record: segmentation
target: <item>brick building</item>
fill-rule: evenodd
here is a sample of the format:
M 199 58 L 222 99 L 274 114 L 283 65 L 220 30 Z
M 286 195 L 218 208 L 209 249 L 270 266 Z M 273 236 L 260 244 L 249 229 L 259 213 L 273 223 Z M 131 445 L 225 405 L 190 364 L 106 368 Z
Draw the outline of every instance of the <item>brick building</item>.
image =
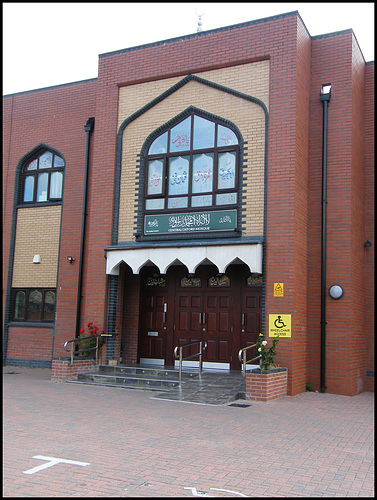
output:
M 311 37 L 297 11 L 286 14 L 99 55 L 98 78 L 3 97 L 3 184 L 4 188 L 3 259 L 4 362 L 11 365 L 54 367 L 68 359 L 63 344 L 76 336 L 89 321 L 115 336 L 102 349 L 102 361 L 172 364 L 175 345 L 206 337 L 205 366 L 239 369 L 238 350 L 253 343 L 261 331 L 268 340 L 277 331 L 281 332 L 276 363 L 288 368 L 288 395 L 299 394 L 311 383 L 315 389 L 351 396 L 374 387 L 374 63 L 366 63 L 352 30 Z M 343 295 L 333 299 L 328 292 L 334 284 Z M 324 84 L 331 84 L 331 93 L 320 94 Z

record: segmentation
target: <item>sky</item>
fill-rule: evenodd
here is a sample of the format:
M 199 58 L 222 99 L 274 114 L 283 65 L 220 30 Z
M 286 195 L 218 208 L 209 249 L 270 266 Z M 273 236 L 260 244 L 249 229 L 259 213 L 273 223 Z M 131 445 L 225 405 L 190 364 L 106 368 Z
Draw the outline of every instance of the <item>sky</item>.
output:
M 98 55 L 105 53 L 196 33 L 200 13 L 203 31 L 210 30 L 294 11 L 298 11 L 311 36 L 326 34 L 349 29 L 353 30 L 366 62 L 374 60 L 374 2 L 343 2 L 291 3 L 219 2 L 207 3 L 175 2 L 171 3 L 95 2 L 14 3 L 3 2 L 3 95 L 32 90 L 94 78 L 98 77 Z

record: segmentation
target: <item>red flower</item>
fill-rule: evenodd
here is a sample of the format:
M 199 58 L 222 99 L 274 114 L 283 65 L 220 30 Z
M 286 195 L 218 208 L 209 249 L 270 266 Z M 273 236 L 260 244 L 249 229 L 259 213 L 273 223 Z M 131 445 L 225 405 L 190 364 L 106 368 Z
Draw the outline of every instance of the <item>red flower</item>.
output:
M 101 335 L 104 334 L 104 330 L 102 330 L 101 333 Z
M 80 331 L 81 335 L 82 334 L 85 332 L 84 328 L 81 328 Z
M 91 322 L 89 322 L 87 326 L 89 327 L 94 324 Z
M 93 329 L 97 331 L 98 329 L 98 327 L 97 326 L 92 327 L 95 328 Z

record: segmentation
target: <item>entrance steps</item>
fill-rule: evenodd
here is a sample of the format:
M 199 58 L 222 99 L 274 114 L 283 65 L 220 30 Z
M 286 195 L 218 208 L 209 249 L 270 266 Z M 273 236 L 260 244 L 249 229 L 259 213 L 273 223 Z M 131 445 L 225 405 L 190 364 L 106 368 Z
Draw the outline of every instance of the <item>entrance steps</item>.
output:
M 126 389 L 137 389 L 164 392 L 179 385 L 179 372 L 173 368 L 168 368 L 152 366 L 136 365 L 119 365 L 115 366 L 99 365 L 99 371 L 79 373 L 76 380 L 71 380 L 66 382 L 72 383 L 76 383 L 105 386 L 125 388 Z M 182 373 L 182 383 L 188 378 L 194 378 L 199 376 L 198 372 L 191 371 Z
M 245 380 L 240 371 L 204 369 L 200 375 L 198 369 L 184 368 L 182 372 L 182 383 L 179 387 L 179 372 L 177 368 L 152 365 L 140 365 L 131 364 L 127 365 L 108 366 L 100 365 L 98 371 L 78 374 L 76 380 L 71 380 L 66 382 L 103 386 L 153 391 L 152 399 L 161 399 L 191 403 L 217 405 L 228 404 L 239 399 L 245 399 Z

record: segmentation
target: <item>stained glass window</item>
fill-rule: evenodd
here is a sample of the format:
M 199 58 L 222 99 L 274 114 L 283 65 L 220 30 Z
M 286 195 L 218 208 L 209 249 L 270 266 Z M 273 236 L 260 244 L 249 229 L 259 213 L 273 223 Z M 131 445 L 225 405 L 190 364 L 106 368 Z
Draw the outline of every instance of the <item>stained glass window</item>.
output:
M 49 151 L 45 151 L 44 153 L 35 158 L 26 165 L 24 169 L 23 186 L 23 192 L 22 199 L 23 203 L 36 203 L 52 201 L 60 201 L 62 197 L 64 166 L 65 166 L 63 158 Z
M 53 322 L 55 315 L 56 291 L 51 289 L 15 289 L 13 293 L 13 317 L 14 321 L 39 322 Z
M 239 143 L 236 133 L 230 128 L 213 120 L 192 113 L 153 140 L 147 152 L 146 159 L 145 203 L 144 208 L 148 214 L 178 211 L 188 212 L 194 208 L 206 207 L 213 210 L 222 206 L 229 208 L 238 204 L 238 171 L 237 164 L 239 156 Z
M 213 276 L 208 279 L 208 286 L 211 287 L 230 287 L 230 279 L 225 274 L 221 274 L 219 275 Z
M 180 287 L 186 287 L 184 288 L 191 287 L 201 287 L 201 280 L 199 277 L 195 276 L 184 276 L 180 281 Z

